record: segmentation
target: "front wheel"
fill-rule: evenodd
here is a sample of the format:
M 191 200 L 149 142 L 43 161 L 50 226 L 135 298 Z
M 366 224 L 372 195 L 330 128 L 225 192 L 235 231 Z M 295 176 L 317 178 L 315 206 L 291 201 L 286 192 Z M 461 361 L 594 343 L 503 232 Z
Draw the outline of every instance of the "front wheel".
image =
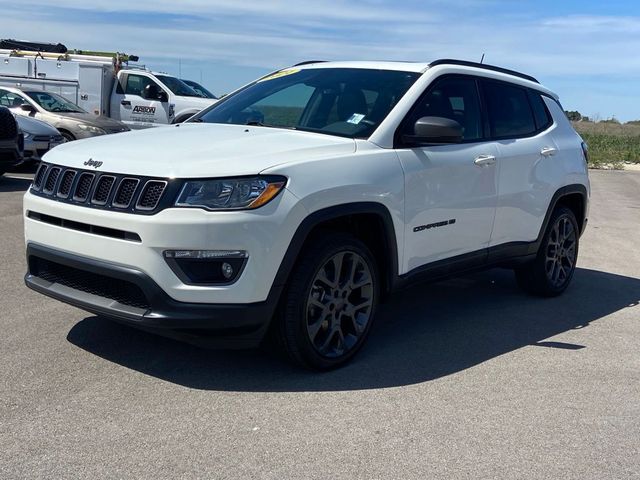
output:
M 75 140 L 76 139 L 74 135 L 69 132 L 63 130 L 59 132 L 61 133 L 61 134 L 67 143 Z
M 579 230 L 574 213 L 566 207 L 558 207 L 552 215 L 535 260 L 515 270 L 517 282 L 525 291 L 538 295 L 549 297 L 556 296 L 564 292 L 570 283 L 574 273 L 577 261 L 579 242 Z
M 315 239 L 305 248 L 299 261 L 294 268 L 281 305 L 275 319 L 276 323 L 273 333 L 277 344 L 293 362 L 306 368 L 325 370 L 340 366 L 352 358 L 363 345 L 371 329 L 379 295 L 379 277 L 376 262 L 367 246 L 352 236 L 339 233 L 329 233 Z

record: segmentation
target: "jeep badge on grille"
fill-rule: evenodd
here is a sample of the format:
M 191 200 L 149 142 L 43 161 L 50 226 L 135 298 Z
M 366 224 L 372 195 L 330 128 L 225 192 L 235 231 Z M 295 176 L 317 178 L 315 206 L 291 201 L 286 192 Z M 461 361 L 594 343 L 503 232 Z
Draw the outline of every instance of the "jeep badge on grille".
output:
M 88 161 L 84 162 L 84 165 L 87 166 L 91 166 L 97 169 L 98 168 L 104 163 L 101 161 L 94 161 L 94 160 L 90 158 Z

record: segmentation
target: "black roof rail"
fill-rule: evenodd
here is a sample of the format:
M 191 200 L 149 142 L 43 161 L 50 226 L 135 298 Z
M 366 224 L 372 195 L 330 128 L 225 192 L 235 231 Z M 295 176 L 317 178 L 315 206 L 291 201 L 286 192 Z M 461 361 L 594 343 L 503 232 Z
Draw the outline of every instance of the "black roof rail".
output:
M 291 67 L 295 67 L 300 66 L 311 64 L 318 63 L 325 63 L 328 61 L 322 60 L 310 60 L 308 61 L 304 61 L 296 64 Z
M 452 59 L 440 59 L 429 63 L 430 67 L 441 65 L 453 65 L 466 66 L 485 69 L 514 76 L 540 84 L 538 80 L 532 76 L 515 71 L 491 65 L 468 61 Z

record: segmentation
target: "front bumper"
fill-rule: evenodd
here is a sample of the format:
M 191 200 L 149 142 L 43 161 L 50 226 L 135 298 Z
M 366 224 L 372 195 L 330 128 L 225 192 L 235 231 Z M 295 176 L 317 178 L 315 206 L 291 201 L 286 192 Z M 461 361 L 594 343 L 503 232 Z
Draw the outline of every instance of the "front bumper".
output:
M 152 215 L 133 214 L 70 204 L 26 192 L 24 199 L 25 240 L 27 244 L 40 246 L 90 259 L 133 268 L 145 274 L 175 301 L 187 303 L 218 304 L 250 304 L 266 301 L 278 270 L 295 230 L 305 213 L 294 197 L 286 189 L 268 205 L 254 211 L 210 212 L 195 208 L 169 208 Z M 186 285 L 175 273 L 163 255 L 166 250 L 241 250 L 249 253 L 249 258 L 239 278 L 232 285 Z M 93 227 L 92 231 L 84 231 L 38 220 L 34 215 L 50 216 L 63 221 Z M 104 233 L 104 229 L 117 231 L 137 239 L 115 238 Z
M 171 298 L 146 274 L 136 269 L 58 251 L 38 245 L 27 244 L 28 271 L 25 277 L 25 284 L 35 291 L 98 315 L 137 327 L 184 339 L 207 332 L 207 344 L 213 346 L 223 346 L 227 348 L 246 348 L 258 345 L 264 336 L 276 306 L 280 291 L 276 287 L 267 301 L 248 304 L 210 304 L 179 302 Z M 108 285 L 118 284 L 125 295 L 119 294 L 112 288 L 104 287 Z M 62 269 L 68 273 L 64 276 L 55 276 Z

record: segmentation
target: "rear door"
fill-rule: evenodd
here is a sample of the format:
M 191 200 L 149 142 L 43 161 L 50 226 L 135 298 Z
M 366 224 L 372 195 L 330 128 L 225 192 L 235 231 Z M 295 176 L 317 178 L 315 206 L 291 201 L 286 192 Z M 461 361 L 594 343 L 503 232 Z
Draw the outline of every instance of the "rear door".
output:
M 495 223 L 490 244 L 494 246 L 515 242 L 528 242 L 537 239 L 550 199 L 554 192 L 560 166 L 556 160 L 557 147 L 552 137 L 553 121 L 539 92 L 518 85 L 486 79 L 481 82 L 483 96 L 488 116 L 490 135 L 496 141 L 499 153 L 498 160 L 498 198 Z
M 164 124 L 169 123 L 169 102 L 162 102 L 157 100 L 144 98 L 143 93 L 146 86 L 152 84 L 156 85 L 160 91 L 166 90 L 145 73 L 141 73 L 121 72 L 121 77 L 119 77 L 119 87 L 116 88 L 123 93 L 117 93 L 115 100 L 112 104 L 112 109 L 117 108 L 119 112 L 120 120 L 132 128 L 138 128 L 152 126 L 155 124 Z
M 472 77 L 459 75 L 449 75 L 436 80 L 414 107 L 402 124 L 400 132 L 411 136 L 416 120 L 425 116 L 442 117 L 456 120 L 463 127 L 463 141 L 459 144 L 402 148 L 401 144 L 397 150 L 405 175 L 405 257 L 404 273 L 426 264 L 468 254 L 458 259 L 462 262 L 480 263 L 484 261 L 493 223 L 497 199 L 497 181 L 496 158 L 498 154 L 496 145 L 485 138 L 480 99 L 476 80 Z

